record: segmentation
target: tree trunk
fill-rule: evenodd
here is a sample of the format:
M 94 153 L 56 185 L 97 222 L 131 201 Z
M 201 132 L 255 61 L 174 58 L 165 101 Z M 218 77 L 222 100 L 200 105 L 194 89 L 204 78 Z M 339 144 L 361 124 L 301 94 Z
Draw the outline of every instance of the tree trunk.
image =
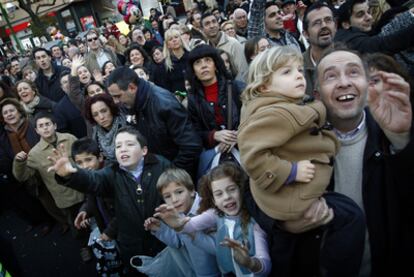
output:
M 32 21 L 31 25 L 32 24 L 33 24 L 39 27 L 43 30 L 43 34 L 45 35 L 48 40 L 51 40 L 51 37 L 49 33 L 47 32 L 46 31 L 47 26 L 41 21 L 39 17 L 32 9 L 32 7 L 30 1 L 18 0 L 19 6 L 21 8 L 26 11 L 29 15 Z

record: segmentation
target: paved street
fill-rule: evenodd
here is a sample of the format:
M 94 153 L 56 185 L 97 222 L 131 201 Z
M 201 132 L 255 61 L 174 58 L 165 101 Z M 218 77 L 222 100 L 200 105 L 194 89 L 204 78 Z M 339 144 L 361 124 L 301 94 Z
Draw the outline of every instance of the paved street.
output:
M 57 276 L 62 277 L 96 276 L 93 261 L 85 265 L 81 260 L 79 253 L 79 245 L 71 236 L 70 231 L 63 235 L 60 234 L 58 226 L 56 226 L 51 233 L 44 237 L 38 237 L 39 228 L 36 228 L 30 232 L 24 233 L 27 225 L 11 212 L 6 212 L 0 215 L 0 236 L 12 244 L 19 263 L 23 273 L 23 277 L 27 277 L 46 276 L 53 277 Z

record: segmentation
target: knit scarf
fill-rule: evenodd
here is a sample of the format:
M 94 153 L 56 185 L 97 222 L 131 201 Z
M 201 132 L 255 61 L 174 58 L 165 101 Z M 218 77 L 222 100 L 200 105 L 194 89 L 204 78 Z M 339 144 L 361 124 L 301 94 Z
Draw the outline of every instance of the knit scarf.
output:
M 38 105 L 40 101 L 40 97 L 36 95 L 31 102 L 27 104 L 22 102 L 20 102 L 24 108 L 27 113 L 29 114 L 33 114 L 36 106 Z
M 9 141 L 10 141 L 14 154 L 16 154 L 22 151 L 26 152 L 27 153 L 29 152 L 31 148 L 27 141 L 26 140 L 26 133 L 29 126 L 29 121 L 24 119 L 21 119 L 17 132 L 14 131 L 9 128 L 6 128 Z
M 111 129 L 108 131 L 106 130 L 102 127 L 98 125 L 95 126 L 95 137 L 105 158 L 110 159 L 108 160 L 114 161 L 116 160 L 115 153 L 115 136 L 118 130 L 122 127 L 126 125 L 126 120 L 124 116 L 120 115 L 116 117 L 115 117 L 112 124 Z

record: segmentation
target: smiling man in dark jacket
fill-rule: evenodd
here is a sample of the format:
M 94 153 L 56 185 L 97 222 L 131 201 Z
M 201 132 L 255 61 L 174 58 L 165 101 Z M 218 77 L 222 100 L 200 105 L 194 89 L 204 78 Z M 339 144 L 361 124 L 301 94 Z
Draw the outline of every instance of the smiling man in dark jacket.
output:
M 148 147 L 151 152 L 162 155 L 171 161 L 178 167 L 187 170 L 190 174 L 194 174 L 202 148 L 201 140 L 196 133 L 188 117 L 187 111 L 169 91 L 138 78 L 135 72 L 127 67 L 120 67 L 111 73 L 108 79 L 108 90 L 116 103 L 122 102 L 125 106 L 129 108 L 135 117 L 135 121 L 137 128 L 148 140 Z

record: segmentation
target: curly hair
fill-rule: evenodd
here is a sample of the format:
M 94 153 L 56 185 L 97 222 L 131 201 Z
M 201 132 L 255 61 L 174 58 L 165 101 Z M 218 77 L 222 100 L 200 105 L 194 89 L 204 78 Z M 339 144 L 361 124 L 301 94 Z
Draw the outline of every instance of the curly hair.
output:
M 244 232 L 246 233 L 248 224 L 250 220 L 250 216 L 244 204 L 242 196 L 244 188 L 248 181 L 247 175 L 244 172 L 238 165 L 232 162 L 225 162 L 214 168 L 207 174 L 202 177 L 201 178 L 198 185 L 200 197 L 201 197 L 200 205 L 198 211 L 199 214 L 209 209 L 214 208 L 217 212 L 219 216 L 224 216 L 224 213 L 215 206 L 213 193 L 212 190 L 212 182 L 225 178 L 229 178 L 239 187 L 241 196 L 240 198 L 241 207 L 240 212 L 241 224 Z

